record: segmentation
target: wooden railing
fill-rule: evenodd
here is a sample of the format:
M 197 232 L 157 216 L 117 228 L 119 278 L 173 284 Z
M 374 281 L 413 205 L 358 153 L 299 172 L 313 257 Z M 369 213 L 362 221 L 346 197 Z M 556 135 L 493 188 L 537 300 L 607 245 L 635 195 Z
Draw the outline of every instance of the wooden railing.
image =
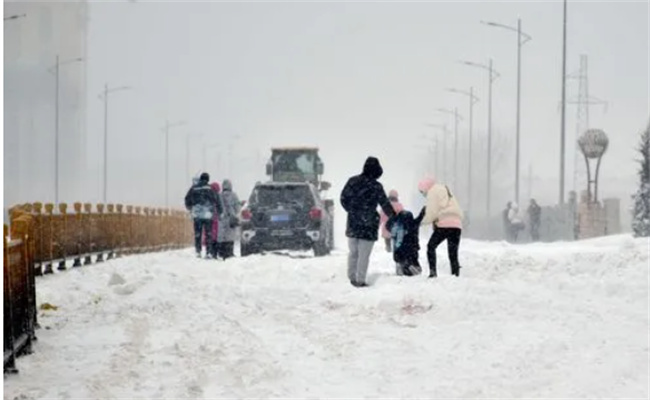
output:
M 32 216 L 21 216 L 12 222 L 12 239 L 8 240 L 8 227 L 4 226 L 3 242 L 4 256 L 3 274 L 4 282 L 4 372 L 17 373 L 15 359 L 19 354 L 30 353 L 32 343 L 35 339 L 35 329 L 37 322 L 35 283 L 35 270 L 33 266 L 33 239 L 29 234 Z
M 67 269 L 69 262 L 74 267 L 90 264 L 94 261 L 99 262 L 126 254 L 140 253 L 169 250 L 190 246 L 193 241 L 192 225 L 187 212 L 157 208 L 96 204 L 94 213 L 92 204 L 75 203 L 71 214 L 66 204 L 60 204 L 55 212 L 53 204 L 32 203 L 15 207 L 10 210 L 11 221 L 25 214 L 34 217 L 30 228 L 34 242 L 34 259 L 37 274 L 52 273 L 55 265 L 59 270 Z
M 155 208 L 97 204 L 95 213 L 91 204 L 74 203 L 74 212 L 68 215 L 67 204 L 60 204 L 56 213 L 52 204 L 33 203 L 10 208 L 10 227 L 4 225 L 4 372 L 16 372 L 15 358 L 21 354 L 31 352 L 31 345 L 36 338 L 37 316 L 35 276 L 54 272 L 53 265 L 59 270 L 85 265 L 128 254 L 170 250 L 190 246 L 194 240 L 191 221 L 186 212 Z

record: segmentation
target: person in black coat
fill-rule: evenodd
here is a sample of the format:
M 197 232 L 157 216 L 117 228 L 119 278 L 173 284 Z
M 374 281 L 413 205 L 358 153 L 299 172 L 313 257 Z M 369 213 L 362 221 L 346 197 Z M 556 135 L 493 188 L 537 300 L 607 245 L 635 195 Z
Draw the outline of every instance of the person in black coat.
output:
M 212 220 L 214 213 L 223 214 L 222 206 L 215 193 L 209 184 L 209 174 L 204 172 L 201 175 L 198 183 L 192 186 L 188 191 L 185 197 L 185 205 L 187 209 L 191 214 L 194 221 L 195 245 L 197 256 L 200 257 L 202 249 L 202 234 L 205 234 L 207 244 L 211 243 Z M 206 250 L 206 256 L 210 253 Z
M 425 214 L 425 208 L 423 208 L 419 215 L 415 218 L 411 212 L 404 210 L 399 213 L 394 217 L 387 221 L 387 227 L 390 231 L 395 244 L 393 258 L 396 263 L 396 274 L 399 275 L 413 276 L 418 275 L 423 271 L 419 262 L 419 252 L 420 248 L 419 241 L 419 232 L 420 224 Z
M 352 285 L 358 287 L 368 286 L 365 281 L 371 252 L 374 242 L 378 240 L 378 233 L 380 217 L 376 207 L 380 206 L 389 218 L 395 215 L 394 211 L 381 183 L 377 181 L 384 172 L 377 158 L 368 157 L 364 165 L 362 174 L 349 178 L 341 194 L 340 201 L 342 206 L 347 213 L 346 235 L 348 239 L 350 252 L 348 259 L 348 277 Z
M 531 239 L 534 241 L 538 241 L 540 237 L 539 233 L 541 218 L 541 207 L 537 203 L 535 199 L 531 199 L 528 209 L 528 213 L 530 220 L 530 229 Z

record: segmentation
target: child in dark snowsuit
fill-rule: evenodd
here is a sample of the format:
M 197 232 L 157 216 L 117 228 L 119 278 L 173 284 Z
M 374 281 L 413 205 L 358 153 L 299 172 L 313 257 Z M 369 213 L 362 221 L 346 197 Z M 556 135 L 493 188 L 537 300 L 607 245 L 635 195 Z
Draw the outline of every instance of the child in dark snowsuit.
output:
M 396 274 L 400 276 L 402 275 L 411 276 L 419 275 L 422 271 L 419 261 L 419 226 L 424 215 L 423 211 L 415 219 L 410 211 L 402 211 L 390 219 L 386 225 L 390 230 L 394 245 L 393 258 L 396 263 Z

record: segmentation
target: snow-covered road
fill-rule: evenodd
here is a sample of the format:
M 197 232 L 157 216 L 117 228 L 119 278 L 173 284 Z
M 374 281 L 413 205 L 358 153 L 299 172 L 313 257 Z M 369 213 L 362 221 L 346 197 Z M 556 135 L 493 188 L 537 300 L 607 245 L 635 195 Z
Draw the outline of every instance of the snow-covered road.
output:
M 371 288 L 354 289 L 346 280 L 344 250 L 322 259 L 267 255 L 219 262 L 195 259 L 190 250 L 123 258 L 38 279 L 38 304 L 48 302 L 60 308 L 39 312 L 41 326 L 34 354 L 19 359 L 20 375 L 4 377 L 5 399 L 68 398 L 184 398 L 319 397 L 360 398 L 364 397 L 477 398 L 647 398 L 649 393 L 648 241 L 622 235 L 575 243 L 519 245 L 464 241 L 461 250 L 461 278 L 450 277 L 443 244 L 439 279 L 395 277 L 390 257 L 377 244 L 371 260 Z

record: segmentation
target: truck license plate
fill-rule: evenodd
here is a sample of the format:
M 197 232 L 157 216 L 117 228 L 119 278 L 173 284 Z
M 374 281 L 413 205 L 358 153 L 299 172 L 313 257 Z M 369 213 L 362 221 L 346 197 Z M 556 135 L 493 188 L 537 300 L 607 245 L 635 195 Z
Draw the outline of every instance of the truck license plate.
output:
M 271 235 L 274 236 L 278 236 L 282 237 L 293 236 L 293 231 L 289 230 L 273 230 L 275 231 L 271 231 Z
M 272 215 L 271 218 L 271 222 L 286 222 L 290 220 L 290 216 L 287 214 L 280 214 L 276 215 Z

